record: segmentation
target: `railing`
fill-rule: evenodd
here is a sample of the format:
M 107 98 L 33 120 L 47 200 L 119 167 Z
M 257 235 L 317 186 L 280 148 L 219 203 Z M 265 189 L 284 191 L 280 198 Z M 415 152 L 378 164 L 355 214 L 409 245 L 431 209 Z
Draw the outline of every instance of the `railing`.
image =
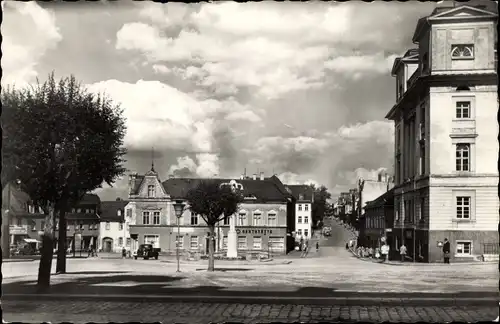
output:
M 499 244 L 497 243 L 483 243 L 482 246 L 482 254 L 498 254 L 499 252 Z

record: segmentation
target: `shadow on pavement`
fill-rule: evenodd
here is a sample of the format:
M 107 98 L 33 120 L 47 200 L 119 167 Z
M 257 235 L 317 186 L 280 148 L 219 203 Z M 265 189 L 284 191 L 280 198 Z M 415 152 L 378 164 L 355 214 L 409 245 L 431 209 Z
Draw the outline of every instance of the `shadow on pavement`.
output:
M 126 271 L 69 271 L 65 273 L 67 274 L 76 275 L 96 274 L 108 274 L 125 273 L 129 273 Z

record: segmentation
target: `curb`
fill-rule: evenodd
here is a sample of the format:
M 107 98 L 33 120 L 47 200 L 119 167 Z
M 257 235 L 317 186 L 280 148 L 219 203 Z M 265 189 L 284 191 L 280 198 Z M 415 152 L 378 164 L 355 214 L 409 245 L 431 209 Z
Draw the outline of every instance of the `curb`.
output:
M 20 301 L 55 301 L 59 300 L 64 301 L 100 301 L 104 300 L 112 302 L 151 302 L 155 301 L 174 302 L 198 302 L 223 303 L 276 304 L 302 304 L 340 305 L 375 306 L 389 305 L 414 306 L 435 306 L 439 305 L 460 306 L 468 306 L 477 305 L 486 306 L 488 303 L 498 305 L 498 297 L 479 297 L 475 298 L 467 297 L 384 297 L 312 297 L 290 296 L 240 296 L 220 295 L 216 296 L 210 295 L 133 295 L 129 294 L 125 295 L 103 294 L 3 294 L 3 300 Z

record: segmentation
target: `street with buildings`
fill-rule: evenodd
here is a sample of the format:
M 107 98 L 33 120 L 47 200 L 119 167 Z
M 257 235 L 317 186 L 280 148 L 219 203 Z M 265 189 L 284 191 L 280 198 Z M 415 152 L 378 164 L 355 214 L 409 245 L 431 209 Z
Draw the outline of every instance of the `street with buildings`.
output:
M 248 323 L 337 321 L 346 322 L 464 322 L 491 321 L 498 318 L 499 248 L 498 150 L 498 122 L 494 117 L 498 111 L 496 32 L 498 13 L 496 7 L 463 3 L 436 6 L 416 23 L 413 34 L 405 35 L 415 45 L 393 60 L 392 70 L 387 72 L 394 78 L 394 101 L 384 117 L 394 125 L 393 169 L 378 170 L 371 178 L 358 176 L 350 188 L 330 197 L 334 189 L 287 180 L 274 173 L 259 172 L 238 175 L 186 176 L 158 171 L 161 162 L 152 155 L 148 167 L 126 174 L 126 194 L 112 198 L 89 192 L 66 213 L 67 226 L 66 241 L 59 242 L 59 215 L 54 216 L 54 251 L 66 250 L 66 273 L 56 273 L 56 261 L 52 263 L 50 290 L 37 291 L 42 236 L 46 234 L 46 216 L 16 181 L 7 183 L 2 190 L 2 306 L 4 322 L 148 322 L 181 323 L 240 322 Z M 190 210 L 188 196 L 203 181 L 215 183 L 218 188 L 227 187 L 242 196 L 237 211 L 217 223 L 213 235 L 204 217 Z M 215 255 L 215 271 L 206 271 L 210 250 Z

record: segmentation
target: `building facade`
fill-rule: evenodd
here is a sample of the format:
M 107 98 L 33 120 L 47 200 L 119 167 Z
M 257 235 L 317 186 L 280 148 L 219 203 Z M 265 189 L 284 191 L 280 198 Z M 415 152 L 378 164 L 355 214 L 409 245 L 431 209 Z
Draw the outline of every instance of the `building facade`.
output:
M 175 253 L 177 241 L 184 254 L 194 253 L 207 254 L 210 242 L 208 234 L 208 227 L 201 216 L 193 214 L 187 207 L 181 217 L 177 219 L 173 206 L 176 200 L 185 200 L 187 192 L 198 184 L 201 179 L 177 178 L 171 178 L 162 182 L 153 167 L 149 172 L 144 175 L 131 174 L 129 180 L 130 191 L 129 196 L 129 203 L 125 208 L 125 213 L 131 215 L 130 234 L 134 245 L 149 243 L 160 249 L 162 253 Z M 238 212 L 216 226 L 215 251 L 222 254 L 228 249 L 228 239 L 230 228 L 234 227 L 236 232 L 237 248 L 238 253 L 256 252 L 269 252 L 283 255 L 287 250 L 287 223 L 288 213 L 287 206 L 291 198 L 280 190 L 273 180 L 257 177 L 240 179 L 210 179 L 221 183 L 234 185 L 242 189 L 244 200 Z
M 101 208 L 99 232 L 99 238 L 98 240 L 101 252 L 108 252 L 121 253 L 122 249 L 131 250 L 130 225 L 131 216 L 129 211 L 128 218 L 126 214 L 126 207 L 129 202 L 119 199 L 112 201 L 101 201 Z
M 290 189 L 295 199 L 294 209 L 295 213 L 294 221 L 295 227 L 294 231 L 295 233 L 295 241 L 300 242 L 300 240 L 307 240 L 311 239 L 312 235 L 312 221 L 313 223 L 312 215 L 313 193 L 313 189 L 311 186 L 303 185 L 286 185 L 286 187 Z
M 361 241 L 364 246 L 375 248 L 380 247 L 383 243 L 381 239 L 386 237 L 387 243 L 391 249 L 391 251 L 395 251 L 396 247 L 394 244 L 392 229 L 394 218 L 394 190 L 390 190 L 375 199 L 366 203 L 364 210 L 362 229 L 360 232 L 360 237 L 362 232 L 364 237 Z
M 396 80 L 396 103 L 386 117 L 395 123 L 395 211 L 394 234 L 398 246 L 404 241 L 410 255 L 414 249 L 418 259 L 433 262 L 442 261 L 443 257 L 440 244 L 447 237 L 452 246 L 451 261 L 480 259 L 484 254 L 498 254 L 498 240 L 499 202 L 497 192 L 498 178 L 497 161 L 498 143 L 497 139 L 498 127 L 496 116 L 498 109 L 496 62 L 496 29 L 498 17 L 496 7 L 471 6 L 465 3 L 452 7 L 438 7 L 430 15 L 419 20 L 412 40 L 419 47 L 410 50 L 402 57 L 395 60 L 392 73 Z

